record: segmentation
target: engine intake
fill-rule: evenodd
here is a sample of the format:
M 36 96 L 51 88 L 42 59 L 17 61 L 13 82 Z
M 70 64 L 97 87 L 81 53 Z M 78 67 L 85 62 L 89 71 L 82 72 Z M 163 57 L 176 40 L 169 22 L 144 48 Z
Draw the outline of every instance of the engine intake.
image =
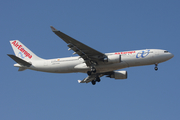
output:
M 108 55 L 110 56 L 106 56 L 104 59 L 104 62 L 113 63 L 120 63 L 121 61 L 121 55 Z
M 118 79 L 127 79 L 127 71 L 114 71 L 114 73 L 107 76 L 108 77 Z

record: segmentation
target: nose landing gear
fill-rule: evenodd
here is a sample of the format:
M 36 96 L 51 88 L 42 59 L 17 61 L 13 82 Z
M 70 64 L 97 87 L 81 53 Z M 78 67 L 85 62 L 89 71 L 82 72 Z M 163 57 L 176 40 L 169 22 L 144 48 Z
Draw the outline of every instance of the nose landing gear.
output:
M 155 68 L 154 68 L 157 72 L 158 68 L 157 66 L 158 66 L 157 62 L 156 64 L 155 62 Z

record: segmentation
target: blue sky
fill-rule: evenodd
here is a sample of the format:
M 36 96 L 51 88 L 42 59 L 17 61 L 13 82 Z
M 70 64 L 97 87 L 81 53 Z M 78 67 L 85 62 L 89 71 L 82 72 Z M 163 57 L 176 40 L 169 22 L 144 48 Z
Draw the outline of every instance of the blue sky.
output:
M 180 24 L 180 10 L 179 6 L 180 2 L 177 0 L 114 0 L 93 0 L 89 1 L 77 0 L 58 0 L 44 1 L 40 0 L 22 1 L 17 1 L 9 0 L 0 2 L 0 31 L 1 45 L 0 50 L 1 56 L 1 65 L 0 69 L 1 73 L 0 88 L 0 120 L 37 120 L 41 119 L 46 120 L 55 119 L 67 120 L 71 119 L 84 120 L 100 119 L 107 120 L 112 119 L 135 120 L 155 120 L 159 119 L 168 120 L 179 120 L 180 116 L 180 98 L 179 94 L 180 90 L 179 64 Z M 124 69 L 128 71 L 128 79 L 124 80 L 118 80 L 102 77 L 102 81 L 94 86 L 91 84 L 78 84 L 77 80 L 85 78 L 87 75 L 82 73 L 60 74 L 46 73 L 27 70 L 19 73 L 17 68 L 13 67 L 14 61 L 9 58 L 6 54 L 14 54 L 8 40 L 18 39 L 36 54 L 43 58 L 55 58 L 72 56 L 73 51 L 68 51 L 67 44 L 55 35 L 50 28 L 51 25 L 74 38 L 101 52 L 112 52 L 150 48 L 165 49 L 174 54 L 174 58 L 166 62 L 159 64 L 159 71 L 154 71 L 154 65 L 148 66 L 136 67 Z

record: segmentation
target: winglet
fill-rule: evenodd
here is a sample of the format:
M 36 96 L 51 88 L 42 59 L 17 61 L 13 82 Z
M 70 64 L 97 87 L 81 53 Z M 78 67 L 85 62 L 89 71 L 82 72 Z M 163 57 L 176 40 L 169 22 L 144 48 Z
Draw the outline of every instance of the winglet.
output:
M 56 29 L 52 26 L 50 26 L 52 31 L 54 32 L 55 31 L 59 31 Z
M 78 80 L 78 83 L 81 83 L 81 80 Z

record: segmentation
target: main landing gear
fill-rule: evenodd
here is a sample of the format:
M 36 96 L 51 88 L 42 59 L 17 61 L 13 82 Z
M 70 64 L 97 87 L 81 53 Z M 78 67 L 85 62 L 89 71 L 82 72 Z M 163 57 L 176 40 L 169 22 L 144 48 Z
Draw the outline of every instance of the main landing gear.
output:
M 96 81 L 94 80 L 90 82 L 93 84 L 91 85 L 95 85 L 96 83 Z
M 157 72 L 158 68 L 157 66 L 158 66 L 157 62 L 156 64 L 155 62 L 155 68 L 154 68 Z
M 95 62 L 91 61 L 92 65 L 91 63 L 91 70 L 87 72 L 88 76 L 93 75 L 91 74 L 96 74 L 96 68 L 94 67 L 98 64 Z M 100 82 L 101 81 L 99 76 L 97 75 L 95 79 L 96 80 L 92 80 L 91 82 L 93 86 L 94 84 L 95 86 L 96 82 Z
M 92 73 L 96 73 L 96 71 L 95 67 L 91 67 L 91 71 L 89 71 L 86 73 L 90 76 Z
M 96 73 L 96 71 L 95 67 L 91 67 L 91 71 L 89 71 L 87 72 L 88 76 L 89 76 Z M 96 79 L 91 81 L 92 85 L 95 85 L 97 83 L 95 82 L 100 82 L 101 81 L 99 76 L 97 76 Z
M 95 85 L 97 83 L 95 82 L 100 82 L 101 81 L 99 77 L 96 77 L 96 79 L 91 81 L 92 85 Z

